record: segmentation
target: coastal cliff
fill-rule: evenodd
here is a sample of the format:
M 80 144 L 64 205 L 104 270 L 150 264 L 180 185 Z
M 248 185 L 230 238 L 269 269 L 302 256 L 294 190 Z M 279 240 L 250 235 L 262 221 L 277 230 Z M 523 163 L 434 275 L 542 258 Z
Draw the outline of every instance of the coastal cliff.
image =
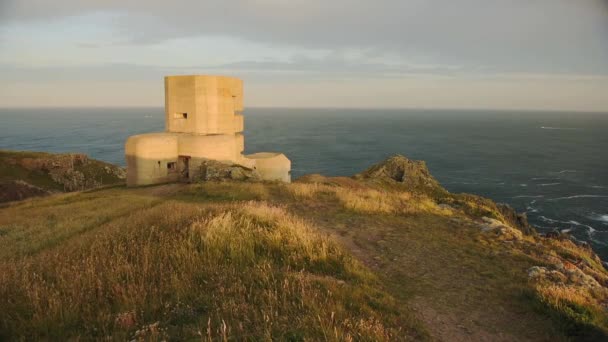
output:
M 55 193 L 87 190 L 107 185 L 114 185 L 124 182 L 125 176 L 124 169 L 111 164 L 89 158 L 84 154 L 77 153 L 61 154 L 54 154 L 38 152 L 21 152 L 0 150 L 0 203 L 5 202 L 25 199 L 30 197 L 43 196 Z
M 608 337 L 608 274 L 593 250 L 563 234 L 539 235 L 523 216 L 508 206 L 471 194 L 451 194 L 434 179 L 424 163 L 396 155 L 352 177 L 303 176 L 292 184 L 254 181 L 236 181 L 230 176 L 193 184 L 172 184 L 130 189 L 121 186 L 91 191 L 78 191 L 5 204 L 0 212 L 0 339 L 181 339 L 368 340 L 563 340 L 567 339 L 598 340 Z M 10 179 L 45 189 L 31 177 Z M 23 160 L 10 166 L 32 171 Z M 97 186 L 121 180 L 118 170 L 112 182 L 98 181 Z M 67 185 L 65 191 L 93 188 Z M 217 170 L 213 175 L 234 174 Z M 42 169 L 54 169 L 44 162 Z

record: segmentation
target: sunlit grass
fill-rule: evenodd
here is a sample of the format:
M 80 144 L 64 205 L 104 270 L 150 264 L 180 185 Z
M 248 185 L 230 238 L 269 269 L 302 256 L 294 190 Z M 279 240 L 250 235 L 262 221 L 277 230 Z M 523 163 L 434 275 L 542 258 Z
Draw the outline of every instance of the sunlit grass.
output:
M 0 262 L 0 337 L 10 339 L 20 336 L 25 339 L 108 338 L 123 340 L 135 338 L 215 340 L 241 338 L 286 340 L 394 340 L 400 333 L 394 300 L 378 288 L 376 278 L 343 249 L 302 220 L 289 214 L 282 208 L 261 202 L 240 202 L 205 206 L 194 203 L 168 201 L 155 205 L 145 200 L 133 201 L 129 214 L 121 212 L 85 231 L 79 225 L 90 221 L 82 212 L 94 213 L 93 203 L 102 211 L 122 208 L 120 201 L 106 202 L 102 191 L 98 198 L 61 204 L 61 199 L 37 213 L 37 209 L 27 210 L 27 206 L 8 208 L 12 214 L 28 214 L 29 237 L 45 240 L 38 235 L 50 211 L 62 209 L 56 224 L 66 231 L 73 230 L 79 233 L 63 239 L 64 243 L 40 246 L 18 258 L 10 257 Z M 23 220 L 4 217 L 3 224 L 15 224 Z M 0 240 L 3 248 L 8 240 Z
M 359 212 L 368 213 L 393 214 L 408 214 L 431 213 L 446 215 L 451 214 L 450 210 L 441 208 L 432 200 L 424 195 L 419 194 L 415 195 L 409 192 L 399 191 L 382 191 L 371 189 L 359 190 L 361 189 L 335 188 L 335 193 L 340 202 L 344 205 L 345 208 Z
M 117 188 L 29 200 L 4 206 L 0 214 L 0 340 L 74 339 L 213 340 L 395 340 L 425 337 L 424 329 L 409 310 L 408 301 L 413 295 L 442 299 L 440 309 L 451 310 L 451 305 L 478 311 L 481 302 L 530 313 L 530 302 L 522 301 L 522 293 L 532 292 L 536 301 L 568 332 L 608 328 L 604 303 L 608 300 L 604 286 L 592 290 L 570 284 L 526 282 L 528 267 L 549 265 L 548 259 L 570 260 L 600 283 L 606 285 L 607 273 L 593 253 L 571 242 L 527 236 L 515 241 L 505 241 L 481 232 L 479 216 L 500 216 L 493 202 L 467 195 L 455 195 L 449 206 L 441 205 L 447 198 L 401 189 L 385 189 L 351 180 L 329 181 L 297 184 L 223 182 L 186 185 L 177 184 L 133 189 Z M 366 250 L 362 260 L 381 271 L 379 279 L 335 241 L 336 234 L 356 253 Z M 505 324 L 493 328 L 517 333 Z M 403 298 L 394 299 L 384 288 Z M 464 296 L 470 301 L 461 305 Z
M 284 184 L 282 187 L 283 190 L 288 192 L 289 194 L 297 199 L 312 199 L 316 197 L 320 193 L 324 192 L 333 191 L 334 187 L 323 184 L 317 183 L 292 183 L 290 184 Z

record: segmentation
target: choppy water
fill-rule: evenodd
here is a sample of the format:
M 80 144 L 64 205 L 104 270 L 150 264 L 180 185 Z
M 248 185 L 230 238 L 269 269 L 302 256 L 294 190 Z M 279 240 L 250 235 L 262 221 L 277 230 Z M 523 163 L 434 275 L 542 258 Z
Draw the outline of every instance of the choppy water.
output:
M 424 159 L 433 175 L 450 191 L 474 193 L 513 205 L 517 210 L 527 212 L 531 222 L 542 230 L 569 229 L 577 238 L 591 242 L 595 249 L 604 259 L 608 259 L 608 114 L 538 112 L 379 110 L 286 109 L 246 109 L 246 152 L 265 151 L 282 151 L 292 160 L 294 178 L 307 173 L 320 173 L 328 175 L 351 175 L 393 154 L 399 153 L 414 159 Z M 124 165 L 123 144 L 128 135 L 164 130 L 163 108 L 83 108 L 79 109 L 0 109 L 0 148 L 7 149 L 58 152 L 84 152 L 95 158 Z

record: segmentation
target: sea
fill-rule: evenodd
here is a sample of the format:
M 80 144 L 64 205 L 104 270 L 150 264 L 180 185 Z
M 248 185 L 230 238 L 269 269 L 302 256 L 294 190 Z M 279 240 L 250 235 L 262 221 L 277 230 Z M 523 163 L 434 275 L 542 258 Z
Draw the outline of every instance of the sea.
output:
M 292 160 L 292 175 L 294 179 L 305 174 L 316 173 L 332 176 L 352 175 L 394 154 L 404 155 L 411 159 L 424 160 L 431 172 L 449 191 L 477 194 L 512 206 L 520 212 L 526 212 L 531 223 L 542 232 L 556 230 L 567 231 L 579 240 L 588 241 L 603 260 L 608 260 L 608 113 L 469 110 L 429 110 L 248 108 L 244 111 L 246 154 L 261 151 L 281 151 Z M 94 158 L 125 166 L 124 141 L 130 135 L 164 130 L 164 108 L 29 108 L 25 109 L 0 109 L 0 149 L 58 152 L 83 152 Z

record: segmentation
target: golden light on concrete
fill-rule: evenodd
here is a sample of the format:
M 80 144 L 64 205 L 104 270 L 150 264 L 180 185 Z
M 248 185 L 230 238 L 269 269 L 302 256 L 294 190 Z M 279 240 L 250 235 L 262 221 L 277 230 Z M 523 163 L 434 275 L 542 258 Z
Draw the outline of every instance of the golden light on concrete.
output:
M 244 156 L 244 137 L 242 133 L 244 126 L 244 118 L 240 113 L 243 109 L 243 82 L 239 79 L 230 77 L 193 75 L 194 76 L 165 76 L 165 132 L 136 135 L 128 138 L 125 145 L 125 152 L 127 164 L 127 185 L 132 186 L 191 180 L 196 171 L 204 160 L 210 159 L 232 164 L 237 164 L 257 170 L 263 179 L 290 182 L 291 163 L 284 154 L 267 152 Z

